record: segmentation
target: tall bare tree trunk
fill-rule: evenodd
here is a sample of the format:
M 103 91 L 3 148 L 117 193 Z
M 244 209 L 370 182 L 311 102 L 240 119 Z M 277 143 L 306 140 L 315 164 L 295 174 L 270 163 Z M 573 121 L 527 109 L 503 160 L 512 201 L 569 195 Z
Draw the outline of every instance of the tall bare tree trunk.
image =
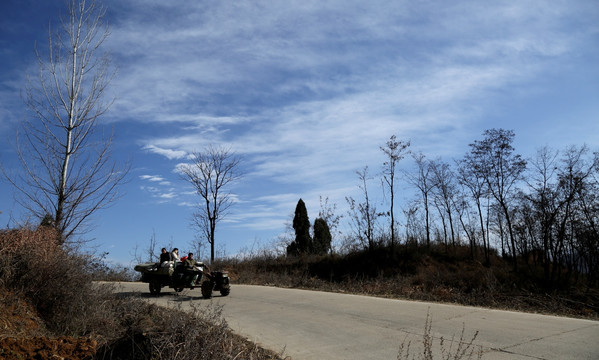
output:
M 111 103 L 103 101 L 105 91 L 113 76 L 108 55 L 100 53 L 101 46 L 109 34 L 108 28 L 104 23 L 105 10 L 93 1 L 71 0 L 66 17 L 61 18 L 61 25 L 55 33 L 49 28 L 47 57 L 36 51 L 40 71 L 36 82 L 29 78 L 24 101 L 34 116 L 23 121 L 21 132 L 17 134 L 17 153 L 24 172 L 15 175 L 2 172 L 17 190 L 17 202 L 39 219 L 49 219 L 58 232 L 61 242 L 86 231 L 85 226 L 90 216 L 100 209 L 109 206 L 118 196 L 117 188 L 128 172 L 129 166 L 119 167 L 111 159 L 112 136 L 105 138 L 96 133 L 99 118 L 106 113 Z
M 396 164 L 404 157 L 408 150 L 406 149 L 410 146 L 410 142 L 397 141 L 395 135 L 392 135 L 390 139 L 386 142 L 385 147 L 381 147 L 381 149 L 387 156 L 388 160 L 384 163 L 383 176 L 389 190 L 390 196 L 390 220 L 391 250 L 394 251 L 395 237 L 395 220 L 394 213 L 395 191 L 394 182 L 396 171 Z

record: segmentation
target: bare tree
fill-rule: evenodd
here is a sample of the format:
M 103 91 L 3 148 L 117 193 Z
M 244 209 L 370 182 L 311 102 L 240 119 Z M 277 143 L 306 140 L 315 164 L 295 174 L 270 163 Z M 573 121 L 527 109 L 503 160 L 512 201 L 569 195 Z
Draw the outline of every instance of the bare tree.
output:
M 340 221 L 342 219 L 343 215 L 336 214 L 337 206 L 336 204 L 329 204 L 329 199 L 327 196 L 323 201 L 323 196 L 319 196 L 320 204 L 320 208 L 319 212 L 318 217 L 323 219 L 329 227 L 333 242 L 336 236 L 342 233 L 338 230 Z
M 348 213 L 350 220 L 350 225 L 360 242 L 371 250 L 374 248 L 375 236 L 375 230 L 376 220 L 378 216 L 375 205 L 371 203 L 368 192 L 367 183 L 370 178 L 368 175 L 368 168 L 367 166 L 361 171 L 356 171 L 360 181 L 359 187 L 362 192 L 364 197 L 364 201 L 358 203 L 351 197 L 346 197 L 346 201 L 350 207 Z
M 488 205 L 489 201 L 489 195 L 485 180 L 479 176 L 482 175 L 475 170 L 476 166 L 475 159 L 473 159 L 471 155 L 467 154 L 462 161 L 461 159 L 457 164 L 457 171 L 458 181 L 468 192 L 475 204 L 477 212 L 480 229 L 480 233 L 482 241 L 486 264 L 490 262 L 490 242 L 487 235 L 488 231 L 488 214 L 489 210 L 487 205 L 487 217 L 483 212 L 484 199 Z M 471 251 L 475 250 L 471 246 Z
M 416 187 L 420 192 L 422 204 L 423 204 L 425 221 L 426 243 L 427 248 L 430 248 L 430 241 L 431 237 L 430 232 L 430 197 L 434 187 L 434 182 L 431 173 L 431 162 L 426 159 L 424 154 L 420 152 L 412 155 L 417 165 L 418 173 L 415 175 L 408 172 L 405 173 L 409 183 Z
M 476 246 L 476 231 L 477 233 L 476 223 L 470 213 L 471 208 L 469 202 L 465 199 L 467 199 L 467 194 L 458 190 L 458 192 L 454 199 L 454 207 L 458 216 L 459 222 L 465 234 L 468 239 L 470 247 L 470 256 L 474 261 L 477 244 Z
M 157 250 L 156 252 L 157 245 L 156 234 L 154 229 L 152 229 L 152 234 L 149 242 L 147 250 L 146 248 L 147 256 L 150 262 L 156 262 L 159 260 L 159 256 Z
M 417 218 L 418 212 L 418 207 L 415 201 L 406 208 L 403 211 L 406 220 L 405 231 L 406 244 L 418 245 L 418 234 L 422 232 L 419 231 L 420 220 Z
M 595 162 L 590 162 L 585 157 L 589 149 L 584 144 L 582 147 L 572 146 L 562 151 L 561 165 L 558 171 L 558 205 L 560 209 L 556 229 L 554 251 L 551 257 L 556 264 L 564 265 L 568 269 L 566 276 L 567 283 L 577 260 L 574 256 L 578 235 L 589 236 L 596 239 L 597 229 L 588 211 L 589 207 L 597 209 L 597 205 L 593 203 L 593 197 L 596 193 L 589 182 L 594 170 Z M 596 251 L 596 246 L 585 247 L 582 252 L 587 254 L 592 251 Z M 563 266 L 554 266 L 552 279 L 555 275 L 555 268 L 559 267 L 558 273 L 562 271 Z
M 455 238 L 454 221 L 455 199 L 457 192 L 455 180 L 455 176 L 448 163 L 446 163 L 439 159 L 435 162 L 431 162 L 431 167 L 433 175 L 432 177 L 434 188 L 433 192 L 435 200 L 435 204 L 439 207 L 439 211 L 444 212 L 447 216 L 447 225 L 449 225 L 452 246 L 455 247 L 456 243 Z
M 214 262 L 215 238 L 216 226 L 220 220 L 228 215 L 228 211 L 234 201 L 231 193 L 226 188 L 241 177 L 238 169 L 241 159 L 228 148 L 208 146 L 203 152 L 193 152 L 192 157 L 192 163 L 183 165 L 180 169 L 183 179 L 191 183 L 202 200 L 198 207 L 198 212 L 193 214 L 193 224 L 201 231 L 203 236 L 210 245 L 211 255 L 210 260 Z
M 526 161 L 522 159 L 520 155 L 514 153 L 514 149 L 512 145 L 515 135 L 513 131 L 501 129 L 489 129 L 482 134 L 486 137 L 482 140 L 476 140 L 470 145 L 471 149 L 470 153 L 477 176 L 485 180 L 487 188 L 503 212 L 503 216 L 506 222 L 507 230 L 509 237 L 514 270 L 517 271 L 516 241 L 513 230 L 510 211 L 510 197 L 514 193 L 516 185 L 522 178 L 522 174 L 526 168 Z
M 128 165 L 120 168 L 111 159 L 112 135 L 106 136 L 98 131 L 100 118 L 110 107 L 112 101 L 104 101 L 104 93 L 115 72 L 111 69 L 109 57 L 99 49 L 109 34 L 108 28 L 104 22 L 105 10 L 93 1 L 71 0 L 67 16 L 61 18 L 61 25 L 56 32 L 49 30 L 47 56 L 43 55 L 35 48 L 40 71 L 37 78 L 29 79 L 24 100 L 34 116 L 24 121 L 16 138 L 16 149 L 23 172 L 15 175 L 9 174 L 3 169 L 4 174 L 17 191 L 16 201 L 38 219 L 51 218 L 51 223 L 58 231 L 61 243 L 77 233 L 84 233 L 84 225 L 94 212 L 109 205 L 118 197 L 117 186 L 122 183 L 128 171 Z
M 139 253 L 139 246 L 136 244 L 132 254 L 133 258 L 137 263 L 154 262 L 158 261 L 159 257 L 156 250 L 157 245 L 156 234 L 154 229 L 152 229 L 152 234 L 150 237 L 149 242 L 147 247 L 142 249 Z
M 405 142 L 396 140 L 396 136 L 392 135 L 390 139 L 386 142 L 385 146 L 380 148 L 387 156 L 387 161 L 384 162 L 383 169 L 383 179 L 387 186 L 390 196 L 390 224 L 391 248 L 394 249 L 395 233 L 394 200 L 395 192 L 394 182 L 395 178 L 397 162 L 404 158 L 404 157 L 408 151 L 407 149 L 410 145 L 410 141 Z
M 528 184 L 531 192 L 527 199 L 530 201 L 537 220 L 540 225 L 542 243 L 543 255 L 542 259 L 545 279 L 548 280 L 552 256 L 550 252 L 553 248 L 553 230 L 556 225 L 556 220 L 564 202 L 559 202 L 559 193 L 557 183 L 558 161 L 559 151 L 550 149 L 547 145 L 537 150 L 536 156 L 530 163 L 532 168 L 532 172 L 529 177 Z M 554 260 L 560 260 L 555 257 Z

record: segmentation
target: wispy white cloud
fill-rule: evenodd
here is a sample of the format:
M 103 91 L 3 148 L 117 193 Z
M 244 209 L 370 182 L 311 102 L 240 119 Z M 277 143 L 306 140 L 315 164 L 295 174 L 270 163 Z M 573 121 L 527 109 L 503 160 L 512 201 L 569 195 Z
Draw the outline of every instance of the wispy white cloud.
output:
M 251 180 L 270 184 L 268 195 L 261 196 L 266 190 L 255 188 L 239 200 L 268 203 L 279 212 L 300 196 L 314 197 L 325 192 L 348 191 L 355 182 L 354 171 L 366 165 L 376 168 L 383 161 L 379 147 L 393 134 L 403 139 L 412 139 L 413 147 L 427 151 L 428 156 L 455 156 L 464 151 L 464 146 L 480 134 L 486 117 L 494 114 L 509 94 L 538 91 L 537 84 L 557 66 L 568 62 L 597 31 L 587 15 L 582 17 L 590 33 L 568 31 L 570 23 L 593 9 L 579 1 L 575 7 L 568 2 L 558 0 L 549 6 L 542 1 L 480 3 L 476 1 L 461 1 L 441 5 L 424 2 L 319 2 L 293 1 L 277 3 L 259 1 L 248 3 L 189 3 L 184 6 L 161 2 L 127 5 L 138 11 L 122 13 L 123 19 L 113 27 L 112 52 L 124 60 L 116 86 L 122 93 L 114 107 L 122 118 L 161 125 L 169 130 L 142 140 L 144 150 L 181 162 L 191 151 L 200 150 L 209 144 L 222 144 L 242 154 Z M 500 126 L 514 127 L 507 121 Z M 264 218 L 273 215 L 265 211 Z
M 175 159 L 179 159 L 184 158 L 187 154 L 187 152 L 180 150 L 176 150 L 161 148 L 157 146 L 149 144 L 144 146 L 143 149 L 151 152 L 157 154 L 164 156 L 170 160 Z
M 177 203 L 177 205 L 185 207 L 196 207 L 197 205 L 197 203 L 190 202 L 184 201 L 185 202 L 181 202 Z
M 160 176 L 156 175 L 142 175 L 138 177 L 143 180 L 147 180 L 153 182 L 160 182 L 164 181 L 164 178 Z
M 168 192 L 170 193 L 163 193 L 158 195 L 159 198 L 166 199 L 172 199 L 176 197 L 176 194 L 172 192 Z
M 176 199 L 182 195 L 184 196 L 186 194 L 179 194 L 179 190 L 171 186 L 171 182 L 166 180 L 165 178 L 159 175 L 140 175 L 139 178 L 146 181 L 150 182 L 156 185 L 156 186 L 141 185 L 139 188 L 142 192 L 149 194 L 153 198 L 158 199 L 162 202 Z

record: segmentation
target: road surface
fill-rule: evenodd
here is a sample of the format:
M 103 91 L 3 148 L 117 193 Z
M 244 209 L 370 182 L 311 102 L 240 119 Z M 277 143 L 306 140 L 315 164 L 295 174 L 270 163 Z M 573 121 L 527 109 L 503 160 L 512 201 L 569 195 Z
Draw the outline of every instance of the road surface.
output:
M 313 359 L 396 359 L 400 345 L 410 343 L 410 357 L 420 354 L 427 313 L 432 320 L 431 332 L 435 353 L 440 351 L 439 340 L 442 336 L 445 340 L 443 347 L 455 349 L 458 344 L 449 342 L 452 338 L 458 340 L 464 327 L 464 340 L 469 341 L 478 330 L 474 343 L 483 353 L 483 359 L 599 359 L 599 321 L 595 321 L 454 305 L 410 301 L 314 291 L 233 284 L 231 294 L 222 298 L 217 292 L 211 300 L 202 299 L 199 289 L 189 290 L 177 293 L 165 287 L 160 296 L 149 296 L 146 283 L 119 283 L 117 291 L 144 298 L 165 306 L 187 306 L 191 303 L 209 306 L 213 304 L 222 305 L 225 318 L 234 331 L 272 350 L 282 351 L 294 360 Z

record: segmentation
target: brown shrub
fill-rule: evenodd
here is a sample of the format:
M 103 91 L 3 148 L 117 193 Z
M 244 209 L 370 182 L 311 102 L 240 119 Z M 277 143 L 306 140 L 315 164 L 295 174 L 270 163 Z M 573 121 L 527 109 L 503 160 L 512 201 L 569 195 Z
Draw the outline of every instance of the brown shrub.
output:
M 89 334 L 96 325 L 104 319 L 105 306 L 104 301 L 111 291 L 93 284 L 91 276 L 85 269 L 89 259 L 57 244 L 54 230 L 47 227 L 40 227 L 36 230 L 14 230 L 3 233 L 0 237 L 0 249 L 2 265 L 1 279 L 4 286 L 28 299 L 45 322 L 48 329 L 63 334 Z
M 110 285 L 93 283 L 95 272 L 100 269 L 98 259 L 55 244 L 56 235 L 51 228 L 40 227 L 36 230 L 13 230 L 0 232 L 0 319 L 10 318 L 0 331 L 0 358 L 49 358 L 50 354 L 68 358 L 129 359 L 229 359 L 234 358 L 257 359 L 281 359 L 279 355 L 262 349 L 230 332 L 218 309 L 196 309 L 190 314 L 177 310 L 169 310 L 149 304 L 141 299 L 115 296 Z
M 97 358 L 122 359 L 176 359 L 180 360 L 193 359 L 232 359 L 236 358 L 247 359 L 282 359 L 281 355 L 262 349 L 255 344 L 233 334 L 229 329 L 221 313 L 221 308 L 212 305 L 204 308 L 194 306 L 191 311 L 185 312 L 180 309 L 167 309 L 139 300 L 128 298 L 119 302 L 117 306 L 123 332 L 123 336 L 99 350 Z
M 0 231 L 0 283 L 12 287 L 19 286 L 15 281 L 21 277 L 32 266 L 28 263 L 34 260 L 43 262 L 53 257 L 56 251 L 60 249 L 56 241 L 56 232 L 53 228 L 47 227 L 39 227 L 35 230 L 25 229 L 6 230 Z

